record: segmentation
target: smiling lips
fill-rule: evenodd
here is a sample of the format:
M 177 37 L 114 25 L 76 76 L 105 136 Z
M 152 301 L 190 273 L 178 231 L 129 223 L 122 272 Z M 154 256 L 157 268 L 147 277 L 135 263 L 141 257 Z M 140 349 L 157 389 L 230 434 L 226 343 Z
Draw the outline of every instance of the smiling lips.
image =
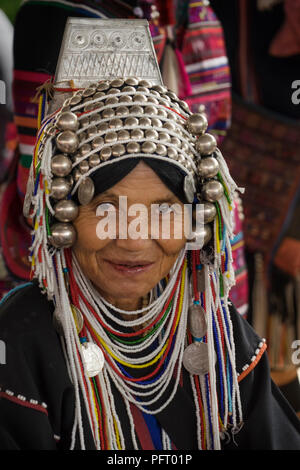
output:
M 131 274 L 142 273 L 148 271 L 154 264 L 154 262 L 150 262 L 145 260 L 132 261 L 126 260 L 105 260 L 113 269 L 119 272 L 126 274 Z

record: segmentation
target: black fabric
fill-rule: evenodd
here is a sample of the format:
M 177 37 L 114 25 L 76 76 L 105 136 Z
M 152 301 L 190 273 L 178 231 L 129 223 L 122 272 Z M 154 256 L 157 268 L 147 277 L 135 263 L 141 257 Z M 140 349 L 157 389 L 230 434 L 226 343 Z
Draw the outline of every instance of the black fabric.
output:
M 65 362 L 60 339 L 53 326 L 52 320 L 53 306 L 40 291 L 39 287 L 34 283 L 9 296 L 0 307 L 0 323 L 1 339 L 6 345 L 6 364 L 0 365 L 0 384 L 1 388 L 0 411 L 0 449 L 31 449 L 35 450 L 66 449 L 70 446 L 75 404 L 74 391 Z M 270 378 L 267 356 L 264 354 L 257 366 L 241 381 L 240 388 L 244 418 L 244 425 L 240 432 L 233 436 L 229 434 L 223 445 L 223 450 L 270 449 L 300 449 L 300 429 L 299 420 Z M 172 439 L 177 448 L 183 450 L 191 450 L 196 448 L 196 425 L 194 404 L 192 398 L 189 377 L 185 371 L 183 381 L 183 387 L 179 387 L 171 404 L 156 417 Z M 244 364 L 249 364 L 260 340 L 249 325 L 232 309 L 231 313 L 236 345 L 237 367 L 240 373 Z M 113 388 L 117 409 L 125 434 L 126 449 L 132 449 L 129 423 L 124 404 L 118 392 Z M 46 402 L 48 415 L 40 411 L 9 400 L 7 395 L 3 394 L 7 390 L 24 397 L 26 401 L 35 400 L 40 404 Z M 84 407 L 82 406 L 83 414 L 83 426 L 87 451 L 95 448 Z M 80 449 L 78 435 L 75 448 Z
M 116 164 L 105 166 L 91 174 L 91 177 L 95 185 L 95 195 L 102 193 L 116 184 L 131 172 L 137 165 L 141 161 L 145 162 L 160 178 L 165 185 L 184 203 L 187 202 L 184 191 L 184 179 L 185 175 L 181 169 L 176 167 L 168 162 L 160 160 L 156 160 L 151 158 L 130 158 L 118 161 Z

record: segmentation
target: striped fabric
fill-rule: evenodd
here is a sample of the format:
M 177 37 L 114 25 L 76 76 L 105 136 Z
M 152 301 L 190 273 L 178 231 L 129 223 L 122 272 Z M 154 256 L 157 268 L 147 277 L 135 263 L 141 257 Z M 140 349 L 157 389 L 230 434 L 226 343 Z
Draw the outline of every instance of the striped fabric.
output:
M 201 105 L 205 105 L 206 111 L 208 118 L 210 131 L 213 132 L 220 142 L 224 136 L 230 124 L 231 108 L 231 99 L 230 95 L 231 87 L 231 81 L 228 61 L 226 53 L 222 27 L 211 8 L 202 1 L 196 2 L 190 0 L 188 11 L 188 26 L 184 35 L 181 49 L 186 69 L 190 82 L 192 90 L 191 95 L 185 98 L 189 104 L 193 112 L 198 112 Z

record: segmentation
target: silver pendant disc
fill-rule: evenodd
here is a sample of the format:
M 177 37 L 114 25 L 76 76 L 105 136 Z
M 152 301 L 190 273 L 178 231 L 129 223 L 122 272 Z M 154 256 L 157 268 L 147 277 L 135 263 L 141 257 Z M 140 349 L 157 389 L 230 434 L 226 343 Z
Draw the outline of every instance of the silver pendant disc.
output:
M 189 330 L 193 337 L 197 338 L 201 338 L 206 334 L 207 330 L 207 324 L 204 310 L 201 306 L 196 304 L 192 304 L 189 309 L 188 314 L 188 326 Z
M 97 375 L 102 371 L 104 364 L 104 356 L 102 351 L 96 344 L 89 342 L 83 343 L 82 349 L 83 361 L 85 365 L 86 370 L 88 377 L 93 377 Z
M 78 190 L 78 199 L 81 205 L 86 205 L 90 203 L 94 196 L 95 189 L 94 184 L 92 179 L 88 177 L 86 177 L 80 184 Z
M 193 343 L 188 346 L 185 350 L 183 354 L 183 364 L 186 370 L 190 373 L 194 375 L 203 375 L 209 372 L 208 348 L 207 343 L 197 342 L 197 343 Z

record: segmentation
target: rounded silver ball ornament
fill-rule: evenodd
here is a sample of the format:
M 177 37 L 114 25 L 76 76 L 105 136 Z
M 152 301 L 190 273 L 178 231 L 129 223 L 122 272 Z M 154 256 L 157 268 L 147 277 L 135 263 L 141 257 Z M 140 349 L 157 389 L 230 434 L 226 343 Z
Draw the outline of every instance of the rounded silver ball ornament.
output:
M 156 144 L 150 141 L 147 141 L 142 144 L 141 149 L 143 153 L 147 153 L 151 154 L 155 152 L 157 147 Z
M 199 135 L 203 134 L 206 130 L 208 126 L 208 122 L 206 116 L 203 114 L 193 114 L 187 119 L 186 123 L 186 127 L 188 131 L 192 134 Z
M 53 157 L 51 161 L 51 168 L 52 172 L 55 176 L 62 177 L 69 175 L 72 169 L 72 163 L 70 159 L 66 156 L 62 154 L 58 154 Z
M 206 178 L 211 178 L 217 175 L 217 174 L 219 170 L 219 165 L 218 160 L 213 157 L 208 157 L 206 158 L 202 158 L 197 164 L 198 175 L 201 177 Z
M 78 118 L 76 114 L 72 112 L 63 112 L 65 113 L 61 113 L 57 120 L 56 124 L 58 128 L 62 131 L 68 130 L 72 131 L 76 131 L 78 129 L 79 125 Z
M 203 211 L 204 223 L 206 224 L 212 222 L 216 216 L 217 210 L 216 212 L 216 208 L 214 204 L 209 202 L 205 202 L 203 205 Z
M 69 130 L 66 130 L 59 134 L 56 139 L 56 143 L 59 150 L 65 153 L 72 153 L 76 151 L 78 147 L 79 143 L 79 140 L 77 135 L 73 132 Z
M 202 196 L 206 201 L 211 202 L 215 202 L 219 200 L 223 195 L 224 194 L 224 190 L 222 185 L 219 181 L 211 180 L 213 181 L 209 181 L 203 185 L 202 192 Z
M 51 228 L 51 235 L 49 238 L 50 244 L 56 248 L 68 248 L 72 246 L 75 242 L 77 236 L 76 231 L 72 224 L 64 223 L 55 223 Z
M 195 144 L 195 147 L 198 153 L 199 152 L 201 156 L 202 155 L 210 155 L 216 150 L 217 146 L 217 142 L 214 136 L 206 133 L 206 134 L 201 135 L 197 140 Z
M 50 196 L 57 200 L 61 200 L 67 196 L 71 189 L 71 185 L 69 181 L 67 179 L 58 177 L 53 179 L 51 185 L 51 189 Z
M 79 211 L 78 207 L 71 199 L 69 200 L 64 200 L 60 201 L 55 205 L 54 210 L 55 214 L 55 218 L 61 222 L 71 222 L 77 218 Z
M 129 142 L 126 147 L 127 147 L 127 151 L 129 154 L 134 153 L 139 153 L 140 151 L 140 144 L 136 142 Z

